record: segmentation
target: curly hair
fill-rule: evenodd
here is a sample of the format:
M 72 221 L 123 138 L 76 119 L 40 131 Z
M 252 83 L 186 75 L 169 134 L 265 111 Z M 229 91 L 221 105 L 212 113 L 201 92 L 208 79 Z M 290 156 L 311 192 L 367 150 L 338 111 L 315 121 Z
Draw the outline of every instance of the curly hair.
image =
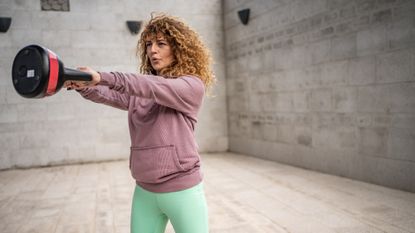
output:
M 145 26 L 138 42 L 137 47 L 137 54 L 141 59 L 140 72 L 146 74 L 156 74 L 156 72 L 152 66 L 146 52 L 146 40 L 149 37 L 153 37 L 160 33 L 163 35 L 171 47 L 174 57 L 172 64 L 164 69 L 160 70 L 159 75 L 163 76 L 166 78 L 176 78 L 185 75 L 192 75 L 201 79 L 208 91 L 215 82 L 216 81 L 213 73 L 211 69 L 211 62 L 212 60 L 208 49 L 202 42 L 198 34 L 188 26 L 188 25 L 178 18 L 164 14 L 159 14 L 154 17 L 153 14 L 150 20 Z

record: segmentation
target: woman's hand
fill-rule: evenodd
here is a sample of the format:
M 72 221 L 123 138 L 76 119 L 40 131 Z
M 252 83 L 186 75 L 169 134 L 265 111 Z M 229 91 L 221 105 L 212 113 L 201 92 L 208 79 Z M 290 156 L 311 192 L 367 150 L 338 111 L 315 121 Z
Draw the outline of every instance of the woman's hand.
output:
M 68 89 L 69 90 L 74 89 L 79 90 L 83 89 L 87 87 L 91 87 L 96 85 L 100 82 L 101 78 L 100 74 L 91 68 L 89 67 L 78 67 L 77 69 L 84 72 L 91 74 L 92 78 L 92 80 L 90 81 L 81 81 L 69 80 L 64 83 L 64 87 Z

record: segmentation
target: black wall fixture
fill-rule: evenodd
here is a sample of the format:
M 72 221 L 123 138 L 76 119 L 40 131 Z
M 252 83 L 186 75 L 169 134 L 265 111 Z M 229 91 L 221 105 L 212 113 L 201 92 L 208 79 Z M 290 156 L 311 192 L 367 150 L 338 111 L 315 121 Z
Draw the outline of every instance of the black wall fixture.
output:
M 11 18 L 9 17 L 0 17 L 0 32 L 4 33 L 7 32 L 10 26 L 11 22 Z
M 141 21 L 126 21 L 127 26 L 129 30 L 131 33 L 131 34 L 135 35 L 139 33 L 141 26 Z
M 250 9 L 248 8 L 246 9 L 245 9 L 238 11 L 238 14 L 239 18 L 244 25 L 247 25 L 249 21 L 250 11 Z

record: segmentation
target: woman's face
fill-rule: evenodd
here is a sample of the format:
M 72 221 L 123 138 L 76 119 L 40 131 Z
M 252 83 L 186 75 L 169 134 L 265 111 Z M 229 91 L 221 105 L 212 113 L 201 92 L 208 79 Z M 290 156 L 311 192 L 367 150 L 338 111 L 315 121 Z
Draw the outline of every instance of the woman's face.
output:
M 168 42 L 165 38 L 163 34 L 159 33 L 158 32 L 157 36 L 148 37 L 145 41 L 146 51 L 146 53 L 154 70 L 156 70 L 157 73 L 164 68 L 168 67 L 174 60 L 174 55 L 173 57 L 172 49 Z

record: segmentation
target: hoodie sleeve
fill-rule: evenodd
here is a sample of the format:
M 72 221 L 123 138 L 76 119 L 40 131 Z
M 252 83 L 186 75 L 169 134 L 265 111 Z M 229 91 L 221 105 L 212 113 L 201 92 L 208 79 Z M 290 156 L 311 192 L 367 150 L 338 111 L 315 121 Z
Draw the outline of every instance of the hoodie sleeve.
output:
M 199 109 L 202 103 L 205 89 L 202 80 L 196 77 L 190 76 L 184 76 L 173 79 L 167 79 L 163 77 L 150 75 L 142 75 L 131 73 L 125 73 L 115 72 L 107 73 L 101 72 L 101 80 L 99 84 L 106 86 L 110 89 L 124 95 L 135 96 L 143 98 L 152 99 L 157 103 L 164 106 L 175 109 L 186 114 L 195 115 Z
M 129 96 L 112 90 L 105 86 L 93 86 L 95 87 L 86 88 L 79 90 L 77 90 L 84 98 L 92 101 L 96 103 L 100 103 L 117 108 L 123 110 L 128 110 L 129 104 Z

